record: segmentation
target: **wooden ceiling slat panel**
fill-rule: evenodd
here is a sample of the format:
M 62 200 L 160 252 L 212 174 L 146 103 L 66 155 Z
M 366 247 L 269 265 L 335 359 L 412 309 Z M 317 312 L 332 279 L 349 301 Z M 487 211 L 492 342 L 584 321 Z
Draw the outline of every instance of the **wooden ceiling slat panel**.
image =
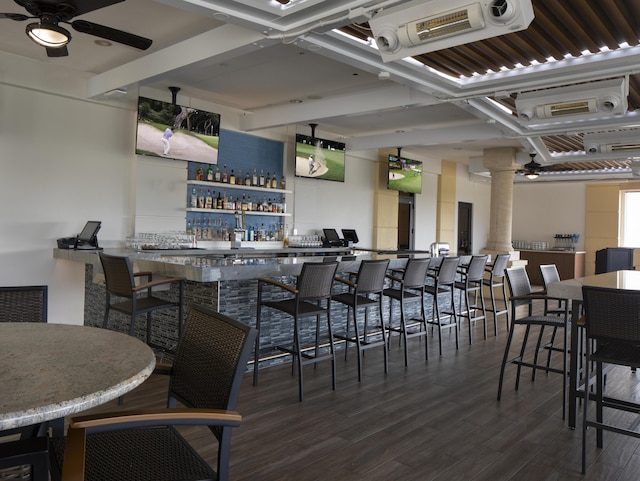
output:
M 580 56 L 585 49 L 595 52 L 599 50 L 599 47 L 577 21 L 575 15 L 575 11 L 567 10 L 567 2 L 535 2 L 533 10 L 539 13 L 534 22 L 545 20 L 556 25 L 559 30 L 564 31 L 568 41 L 565 47 L 567 52 L 576 57 Z
M 608 43 L 609 48 L 616 48 L 628 38 L 632 38 L 636 36 L 633 27 L 629 24 L 628 20 L 620 9 L 617 2 L 610 0 L 600 0 L 600 2 L 594 4 L 594 9 L 599 12 L 606 30 L 615 37 L 615 43 L 609 45 Z
M 612 49 L 617 48 L 619 44 L 616 40 L 615 36 L 607 29 L 607 26 L 603 20 L 603 16 L 599 9 L 600 1 L 589 1 L 581 0 L 575 7 L 575 12 L 579 21 L 581 22 L 585 31 L 589 32 L 596 42 L 598 47 L 607 46 Z

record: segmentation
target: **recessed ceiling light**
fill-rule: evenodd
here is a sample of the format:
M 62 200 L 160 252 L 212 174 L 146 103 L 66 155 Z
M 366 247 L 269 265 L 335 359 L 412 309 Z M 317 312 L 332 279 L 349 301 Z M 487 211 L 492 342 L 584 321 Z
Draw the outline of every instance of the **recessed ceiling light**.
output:
M 99 46 L 106 47 L 112 46 L 112 44 L 110 41 L 102 39 L 98 39 L 94 41 L 95 44 Z
M 303 103 L 303 100 L 299 99 L 293 99 L 288 102 L 295 104 Z

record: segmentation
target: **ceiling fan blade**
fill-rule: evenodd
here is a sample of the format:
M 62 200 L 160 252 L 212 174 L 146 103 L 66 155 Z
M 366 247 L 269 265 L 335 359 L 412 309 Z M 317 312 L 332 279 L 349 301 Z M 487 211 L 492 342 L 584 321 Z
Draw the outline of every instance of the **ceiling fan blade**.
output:
M 68 50 L 66 46 L 62 46 L 64 47 L 54 48 L 46 48 L 47 56 L 53 58 L 68 56 Z
M 65 0 L 64 3 L 68 3 L 73 5 L 76 10 L 75 16 L 81 15 L 90 12 L 116 4 L 126 0 Z
M 0 18 L 5 18 L 10 19 L 16 21 L 23 21 L 34 17 L 30 17 L 26 15 L 17 13 L 0 13 Z
M 109 40 L 143 50 L 147 49 L 152 45 L 152 40 L 132 34 L 119 30 L 108 27 L 83 20 L 76 20 L 71 23 L 71 25 L 76 31 L 88 34 Z

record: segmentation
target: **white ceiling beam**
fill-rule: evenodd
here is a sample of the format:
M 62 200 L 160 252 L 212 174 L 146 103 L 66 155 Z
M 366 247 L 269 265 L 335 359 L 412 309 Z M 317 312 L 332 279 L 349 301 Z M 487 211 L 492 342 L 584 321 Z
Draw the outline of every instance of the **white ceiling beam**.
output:
M 152 53 L 141 58 L 95 76 L 89 79 L 87 89 L 87 95 L 90 99 L 115 89 L 148 83 L 160 78 L 171 72 L 213 61 L 221 61 L 259 49 L 274 44 L 276 40 L 267 40 L 259 33 L 233 25 L 224 25 L 217 28 Z
M 496 126 L 479 122 L 471 125 L 467 124 L 456 127 L 449 127 L 383 134 L 368 136 L 352 137 L 345 142 L 348 150 L 364 150 L 386 148 L 390 146 L 400 146 L 404 147 L 415 146 L 432 146 L 451 143 L 460 143 L 461 139 L 469 142 L 504 138 L 504 136 Z
M 241 120 L 241 129 L 248 131 L 257 130 L 290 124 L 303 123 L 308 121 L 347 115 L 357 115 L 369 113 L 380 110 L 409 106 L 421 106 L 437 104 L 438 100 L 431 96 L 407 87 L 396 85 L 387 87 L 354 93 L 348 95 L 315 101 L 271 107 L 254 111 L 243 116 Z

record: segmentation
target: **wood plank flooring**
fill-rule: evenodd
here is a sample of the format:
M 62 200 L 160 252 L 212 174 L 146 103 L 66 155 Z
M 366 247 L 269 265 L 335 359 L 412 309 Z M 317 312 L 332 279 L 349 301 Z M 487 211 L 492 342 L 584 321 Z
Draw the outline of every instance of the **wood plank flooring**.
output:
M 506 340 L 505 316 L 500 316 L 498 337 L 493 337 L 491 321 L 488 339 L 484 341 L 480 324 L 475 327 L 473 345 L 469 345 L 466 323 L 460 331 L 460 349 L 456 351 L 453 334 L 444 333 L 444 353 L 438 357 L 437 333 L 429 338 L 430 358 L 426 362 L 421 338 L 410 340 L 409 366 L 405 367 L 397 336 L 391 342 L 389 373 L 384 375 L 382 352 L 378 349 L 367 350 L 364 362 L 362 383 L 357 381 L 356 357 L 353 348 L 346 362 L 342 350 L 338 352 L 337 391 L 331 391 L 330 368 L 328 362 L 305 368 L 305 401 L 299 404 L 296 378 L 291 376 L 290 363 L 261 370 L 259 386 L 252 387 L 250 372 L 245 377 L 238 407 L 244 422 L 232 434 L 231 479 L 235 481 L 350 481 L 361 480 L 428 481 L 471 480 L 475 481 L 640 480 L 640 440 L 605 432 L 605 449 L 595 447 L 595 432 L 589 433 L 587 477 L 580 474 L 581 431 L 569 429 L 561 417 L 561 380 L 559 375 L 539 373 L 533 383 L 529 371 L 524 369 L 519 391 L 514 390 L 515 366 L 508 366 L 501 402 L 496 401 L 498 374 Z M 166 376 L 155 375 L 127 396 L 122 407 L 114 401 L 94 411 L 101 411 L 163 406 L 167 382 Z M 207 431 L 191 428 L 187 435 L 208 459 L 215 459 Z M 637 397 L 639 375 L 623 369 L 614 373 L 621 380 L 634 382 L 623 387 Z M 637 416 L 615 414 L 621 420 L 632 424 Z M 514 343 L 514 353 L 520 346 L 519 337 Z

